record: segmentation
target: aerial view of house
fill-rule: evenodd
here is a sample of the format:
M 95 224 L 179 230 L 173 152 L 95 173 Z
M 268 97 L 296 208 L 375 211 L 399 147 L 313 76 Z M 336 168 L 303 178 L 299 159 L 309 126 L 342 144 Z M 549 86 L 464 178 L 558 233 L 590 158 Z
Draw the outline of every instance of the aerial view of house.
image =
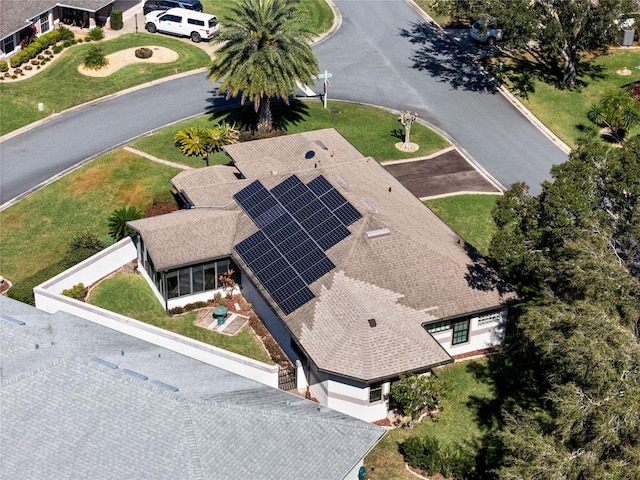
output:
M 242 292 L 292 361 L 300 361 L 305 367 L 306 382 L 319 403 L 370 422 L 387 417 L 389 385 L 404 373 L 421 373 L 499 344 L 512 295 L 478 254 L 374 160 L 363 156 L 333 128 L 233 145 L 224 148 L 234 164 L 184 171 L 171 180 L 186 208 L 173 213 L 129 222 L 136 231 L 139 264 L 166 309 L 211 297 L 220 275 L 231 267 Z

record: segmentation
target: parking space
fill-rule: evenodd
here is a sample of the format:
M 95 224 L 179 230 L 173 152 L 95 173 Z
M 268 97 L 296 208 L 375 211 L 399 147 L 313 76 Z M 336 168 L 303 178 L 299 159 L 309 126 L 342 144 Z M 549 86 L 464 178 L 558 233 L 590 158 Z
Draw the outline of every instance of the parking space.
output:
M 501 193 L 499 187 L 495 184 L 463 157 L 457 149 L 451 148 L 430 157 L 408 161 L 388 162 L 383 165 L 385 169 L 404 185 L 410 191 L 417 197 L 421 199 L 460 193 Z

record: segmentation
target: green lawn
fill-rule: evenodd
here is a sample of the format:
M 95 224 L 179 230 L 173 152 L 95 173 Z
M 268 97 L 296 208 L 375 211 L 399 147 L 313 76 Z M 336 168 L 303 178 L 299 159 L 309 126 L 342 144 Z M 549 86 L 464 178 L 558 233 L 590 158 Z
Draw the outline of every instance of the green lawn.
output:
M 4 134 L 66 109 L 125 89 L 161 78 L 207 66 L 210 59 L 204 50 L 168 36 L 139 33 L 124 35 L 115 39 L 72 46 L 62 52 L 54 62 L 40 73 L 26 80 L 15 82 L 0 82 L 0 110 L 2 114 L 0 125 L 0 136 Z M 78 72 L 78 66 L 83 63 L 84 57 L 88 49 L 97 45 L 101 47 L 106 55 L 129 48 L 146 45 L 155 45 L 167 47 L 177 52 L 180 58 L 175 62 L 163 64 L 151 63 L 138 63 L 127 66 L 104 78 L 88 77 Z M 43 112 L 38 111 L 38 103 L 43 103 L 45 107 Z
M 497 195 L 459 195 L 424 201 L 426 205 L 441 218 L 466 241 L 473 246 L 483 255 L 487 255 L 491 239 L 495 231 L 495 225 L 492 218 L 492 210 L 495 206 Z
M 153 196 L 170 189 L 170 180 L 179 170 L 156 163 L 121 150 L 117 150 L 101 157 L 32 194 L 0 213 L 0 254 L 2 275 L 17 283 L 26 281 L 40 271 L 62 260 L 72 237 L 87 230 L 104 239 L 108 239 L 108 216 L 115 209 L 129 204 L 144 208 L 151 204 Z
M 291 102 L 293 108 L 289 109 L 283 105 L 274 104 L 274 120 L 282 122 L 282 126 L 291 134 L 332 127 L 337 130 L 364 155 L 373 157 L 380 161 L 410 158 L 427 155 L 449 146 L 449 142 L 432 130 L 416 122 L 412 128 L 411 141 L 420 145 L 420 149 L 413 153 L 404 153 L 396 148 L 395 144 L 403 139 L 402 127 L 397 119 L 397 115 L 384 110 L 351 103 L 339 102 L 329 102 L 326 110 L 321 101 L 317 100 Z M 241 126 L 243 117 L 254 115 L 253 107 L 246 107 L 244 115 L 236 112 L 205 115 L 178 123 L 132 142 L 130 146 L 160 158 L 190 165 L 194 167 L 204 167 L 205 163 L 202 158 L 183 156 L 172 140 L 176 132 L 186 127 L 199 126 L 210 126 L 223 120 Z M 226 164 L 230 161 L 225 153 L 219 152 L 209 156 L 209 165 Z
M 187 337 L 266 363 L 272 363 L 269 356 L 247 325 L 234 336 L 224 335 L 195 325 L 197 311 L 174 317 L 169 317 L 142 276 L 138 275 L 121 273 L 103 281 L 93 290 L 89 299 L 89 303 Z
M 585 137 L 579 125 L 591 125 L 586 116 L 588 109 L 600 100 L 605 93 L 620 88 L 629 88 L 640 80 L 640 71 L 634 67 L 640 66 L 640 52 L 635 49 L 611 49 L 608 54 L 583 60 L 579 66 L 579 86 L 572 90 L 561 90 L 554 85 L 546 68 L 531 58 L 517 53 L 490 60 L 490 68 L 512 93 L 516 94 L 525 106 L 550 129 L 571 147 L 575 147 L 579 139 Z M 626 76 L 620 75 L 616 72 L 626 66 L 631 70 L 633 74 Z M 505 65 L 504 72 L 497 72 L 495 66 L 501 59 Z M 630 133 L 635 134 L 640 133 L 640 126 L 636 126 Z M 640 102 L 637 103 L 640 111 Z
M 333 12 L 325 0 L 303 0 L 298 3 L 300 10 L 304 12 L 306 19 L 305 26 L 313 32 L 320 34 L 331 28 L 333 21 Z M 205 12 L 216 15 L 220 18 L 230 14 L 229 4 L 235 0 L 202 0 L 203 7 Z
M 441 403 L 443 408 L 438 417 L 438 421 L 434 422 L 426 418 L 412 429 L 396 429 L 389 431 L 383 439 L 364 460 L 370 480 L 408 480 L 417 478 L 405 470 L 402 456 L 399 452 L 399 445 L 412 435 L 430 435 L 438 439 L 441 443 L 470 449 L 476 453 L 482 436 L 492 427 L 484 422 L 484 406 L 491 405 L 495 397 L 495 390 L 491 381 L 487 380 L 485 360 L 455 363 L 437 370 L 437 375 L 445 384 L 445 396 Z

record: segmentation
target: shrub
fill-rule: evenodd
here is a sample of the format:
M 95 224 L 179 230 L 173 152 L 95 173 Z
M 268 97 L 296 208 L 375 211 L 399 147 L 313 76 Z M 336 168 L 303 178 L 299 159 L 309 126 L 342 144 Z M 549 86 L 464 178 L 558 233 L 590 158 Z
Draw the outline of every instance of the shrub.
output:
M 88 51 L 84 58 L 84 63 L 85 67 L 92 69 L 100 69 L 108 64 L 108 60 L 105 55 L 102 49 L 98 47 L 91 47 Z
M 207 302 L 203 301 L 199 301 L 197 302 L 189 303 L 183 307 L 184 311 L 188 312 L 190 311 L 199 309 L 204 308 L 208 306 Z
M 14 70 L 14 74 L 19 75 L 23 73 L 21 68 L 17 68 Z
M 401 375 L 400 380 L 392 385 L 390 393 L 392 406 L 400 410 L 405 416 L 409 416 L 413 420 L 417 418 L 420 413 L 425 407 L 432 408 L 436 406 L 442 391 L 442 385 L 438 383 L 436 375 L 420 375 L 412 374 L 410 375 Z
M 421 437 L 415 436 L 407 439 L 400 445 L 400 449 L 405 461 L 412 467 L 423 471 L 430 475 L 442 474 L 446 478 L 453 478 L 459 480 L 468 478 L 475 468 L 475 460 L 471 452 L 466 449 L 462 446 L 448 447 L 442 447 L 434 437 L 429 436 Z
M 71 30 L 66 27 L 61 25 L 56 31 L 57 33 L 57 41 L 70 41 L 74 39 L 74 34 Z
M 3 72 L 8 72 L 9 68 L 9 64 L 5 61 L 4 60 L 0 60 L 0 72 L 5 73 Z
M 112 10 L 110 14 L 110 27 L 114 30 L 119 30 L 123 28 L 122 11 L 120 10 Z
M 168 310 L 167 313 L 170 315 L 178 315 L 184 313 L 184 308 L 180 306 L 176 306 Z
M 86 296 L 88 289 L 82 284 L 84 283 L 79 283 L 70 289 L 66 289 L 62 291 L 62 295 L 78 300 L 83 301 Z
M 68 250 L 71 252 L 76 250 L 83 249 L 89 250 L 95 253 L 107 247 L 98 237 L 98 236 L 91 232 L 87 231 L 76 235 L 69 241 Z
M 91 38 L 87 37 L 83 38 L 85 39 L 81 39 L 78 41 L 83 41 L 87 43 L 91 42 L 92 40 Z
M 153 55 L 153 51 L 150 48 L 142 47 L 135 50 L 135 56 L 138 58 L 144 59 L 149 58 Z
M 40 63 L 40 61 L 35 59 L 32 59 L 30 63 L 35 66 L 35 65 L 39 65 Z
M 65 48 L 67 48 L 73 45 L 74 44 L 74 40 L 65 40 L 62 46 Z
M 11 57 L 10 58 L 10 65 L 12 68 L 16 68 L 20 66 L 23 62 L 21 52 L 19 52 Z
M 28 65 L 24 67 L 25 68 L 23 69 L 28 71 L 33 69 L 34 68 L 30 65 Z
M 53 55 L 54 54 L 59 54 L 62 50 L 63 49 L 62 46 L 57 45 L 52 48 Z
M 113 211 L 109 217 L 108 222 L 109 234 L 114 240 L 118 241 L 131 234 L 135 231 L 126 225 L 127 222 L 143 218 L 143 212 L 134 206 L 126 206 Z
M 44 54 L 47 55 L 51 56 L 52 54 L 51 50 L 46 50 L 45 49 Z
M 94 41 L 98 41 L 104 38 L 105 35 L 103 29 L 97 26 L 91 29 L 90 29 L 87 35 L 87 38 L 92 40 Z
M 634 87 L 631 91 L 631 95 L 634 100 L 639 101 L 640 101 L 640 82 L 637 82 Z

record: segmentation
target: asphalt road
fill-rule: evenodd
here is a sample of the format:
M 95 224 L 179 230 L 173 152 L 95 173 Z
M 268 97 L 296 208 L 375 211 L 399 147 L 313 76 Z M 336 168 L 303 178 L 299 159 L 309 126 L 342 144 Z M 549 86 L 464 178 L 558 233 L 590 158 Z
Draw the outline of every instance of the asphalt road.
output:
M 342 27 L 331 37 L 314 48 L 321 71 L 331 71 L 329 99 L 349 100 L 384 106 L 396 110 L 410 110 L 418 113 L 419 117 L 446 132 L 454 142 L 504 186 L 523 180 L 532 186 L 532 193 L 539 193 L 539 182 L 548 178 L 551 165 L 565 160 L 566 156 L 499 94 L 491 81 L 480 74 L 472 56 L 447 39 L 434 25 L 425 22 L 405 0 L 336 0 L 343 17 Z M 33 129 L 0 142 L 0 204 L 4 204 L 78 164 L 94 157 L 143 134 L 184 118 L 228 105 L 222 98 L 214 98 L 214 89 L 203 72 L 158 84 L 77 108 L 52 118 Z M 320 83 L 315 86 L 317 92 L 323 91 Z

